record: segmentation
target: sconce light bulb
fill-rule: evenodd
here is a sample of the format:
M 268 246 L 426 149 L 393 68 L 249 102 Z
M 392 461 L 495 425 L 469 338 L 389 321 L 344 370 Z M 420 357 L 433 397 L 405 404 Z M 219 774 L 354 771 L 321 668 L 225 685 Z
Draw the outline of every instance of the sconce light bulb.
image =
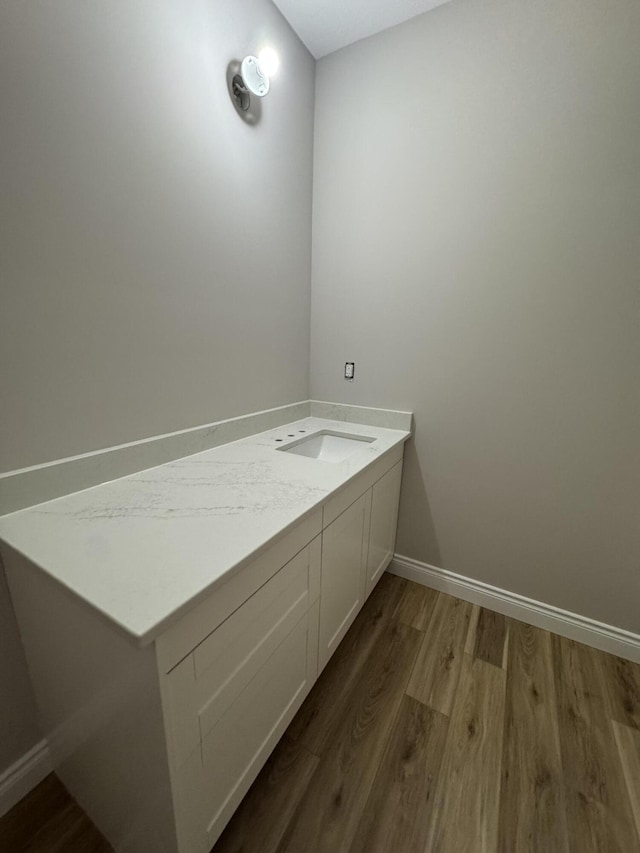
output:
M 262 50 L 261 50 L 258 56 L 259 63 L 262 71 L 269 77 L 273 76 L 277 71 L 279 67 L 279 58 L 277 53 L 272 47 L 266 47 Z

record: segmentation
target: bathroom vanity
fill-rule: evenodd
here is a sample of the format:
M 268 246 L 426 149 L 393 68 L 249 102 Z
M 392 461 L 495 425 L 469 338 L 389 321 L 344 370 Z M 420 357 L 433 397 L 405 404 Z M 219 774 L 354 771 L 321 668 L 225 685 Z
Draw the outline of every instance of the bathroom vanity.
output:
M 41 715 L 56 772 L 118 852 L 208 853 L 391 559 L 394 547 L 404 444 L 411 432 L 314 418 L 305 419 L 0 518 L 1 550 Z

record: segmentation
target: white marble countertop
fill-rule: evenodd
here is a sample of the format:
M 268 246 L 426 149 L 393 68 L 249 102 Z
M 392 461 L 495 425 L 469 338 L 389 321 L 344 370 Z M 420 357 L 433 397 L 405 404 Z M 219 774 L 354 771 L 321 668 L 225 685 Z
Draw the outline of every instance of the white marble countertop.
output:
M 311 417 L 0 517 L 0 539 L 142 642 L 150 642 L 187 607 L 224 580 L 227 574 L 278 538 L 371 463 L 410 436 L 410 432 Z M 323 429 L 374 437 L 342 462 L 328 462 L 277 451 L 300 438 Z

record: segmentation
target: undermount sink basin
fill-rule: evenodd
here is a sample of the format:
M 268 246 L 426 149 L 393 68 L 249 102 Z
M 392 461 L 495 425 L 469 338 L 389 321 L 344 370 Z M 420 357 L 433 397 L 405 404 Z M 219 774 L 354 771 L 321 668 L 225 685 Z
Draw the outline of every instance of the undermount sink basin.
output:
M 355 435 L 324 430 L 324 431 L 310 435 L 277 450 L 329 462 L 338 462 L 342 461 L 366 444 L 373 442 L 376 438 Z

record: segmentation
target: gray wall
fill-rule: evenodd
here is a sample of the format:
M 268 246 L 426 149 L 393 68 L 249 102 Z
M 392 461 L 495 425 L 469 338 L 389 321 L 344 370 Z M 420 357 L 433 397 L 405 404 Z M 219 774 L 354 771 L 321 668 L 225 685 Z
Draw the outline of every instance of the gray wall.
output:
M 640 8 L 638 0 L 535 0 L 455 0 L 426 15 L 321 60 L 317 69 L 312 300 L 312 397 L 415 411 L 417 432 L 407 456 L 397 550 L 402 554 L 637 632 L 640 628 Z M 356 360 L 356 381 L 351 385 L 340 378 L 345 360 Z
M 0 102 L 2 110 L 0 225 L 3 293 L 0 317 L 1 400 L 0 472 L 299 400 L 308 396 L 308 335 L 314 62 L 269 0 L 100 0 L 86 4 L 71 0 L 5 0 L 0 9 Z M 257 50 L 266 39 L 280 52 L 282 65 L 257 127 L 244 124 L 238 117 L 227 93 L 227 63 Z
M 0 472 L 308 398 L 309 321 L 314 62 L 269 0 L 100 0 L 86 4 L 69 0 L 5 0 L 0 6 L 0 231 L 1 299 L 0 322 Z M 0 772 L 37 740 L 30 693 L 3 577 L 0 584 Z M 239 119 L 227 93 L 226 73 L 228 62 L 258 50 L 266 40 L 278 50 L 282 65 L 255 127 Z

